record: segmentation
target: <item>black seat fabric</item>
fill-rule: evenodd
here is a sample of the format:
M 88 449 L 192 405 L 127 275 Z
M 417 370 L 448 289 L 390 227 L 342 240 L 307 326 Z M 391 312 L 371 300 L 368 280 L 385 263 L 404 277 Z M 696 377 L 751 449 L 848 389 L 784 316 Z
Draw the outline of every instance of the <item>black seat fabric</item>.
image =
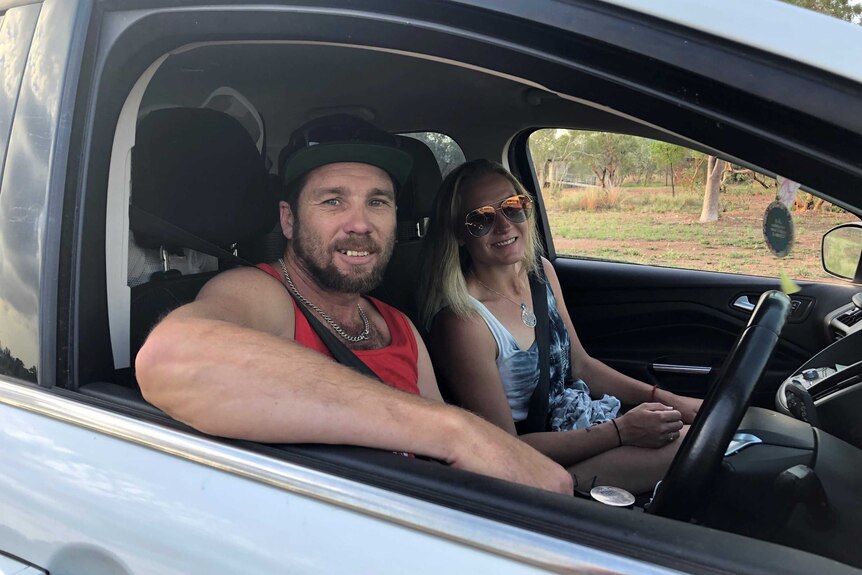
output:
M 427 221 L 433 210 L 433 203 L 437 192 L 442 182 L 441 172 L 437 160 L 432 151 L 425 143 L 417 139 L 405 136 L 398 136 L 399 143 L 404 150 L 411 154 L 413 161 L 413 167 L 398 203 L 399 241 L 415 240 L 424 235 L 427 225 Z
M 382 283 L 372 295 L 404 312 L 419 328 L 417 294 L 419 285 L 420 257 L 427 220 L 431 215 L 435 196 L 442 182 L 442 176 L 434 154 L 426 144 L 414 138 L 399 136 L 402 148 L 411 154 L 414 162 L 412 171 L 399 197 L 398 204 L 398 239 Z
M 224 249 L 264 234 L 274 226 L 277 214 L 276 190 L 269 183 L 263 160 L 253 140 L 237 120 L 223 113 L 207 109 L 173 108 L 151 112 L 140 122 L 132 155 L 131 206 Z M 132 288 L 130 327 L 131 349 L 134 358 L 152 326 L 167 312 L 194 299 L 200 289 L 215 273 L 205 273 L 183 276 L 171 272 L 154 274 L 151 281 Z M 176 236 L 150 223 L 145 226 L 132 224 L 136 244 L 142 248 L 180 250 L 188 246 L 177 245 Z
M 174 108 L 154 111 L 140 122 L 132 157 L 132 205 L 226 249 L 238 241 L 247 240 L 265 233 L 274 226 L 276 215 L 273 205 L 276 200 L 267 184 L 267 173 L 254 141 L 237 120 L 223 113 L 207 109 Z M 133 230 L 138 245 L 147 248 L 158 248 L 164 245 L 165 238 L 142 230 Z
M 286 245 L 286 239 L 283 234 L 278 217 L 278 200 L 284 199 L 284 187 L 279 176 L 273 174 L 269 174 L 268 184 L 275 199 L 273 203 L 273 216 L 277 223 L 265 234 L 254 238 L 248 241 L 242 241 L 237 243 L 237 252 L 239 256 L 252 263 L 272 262 L 283 256 Z

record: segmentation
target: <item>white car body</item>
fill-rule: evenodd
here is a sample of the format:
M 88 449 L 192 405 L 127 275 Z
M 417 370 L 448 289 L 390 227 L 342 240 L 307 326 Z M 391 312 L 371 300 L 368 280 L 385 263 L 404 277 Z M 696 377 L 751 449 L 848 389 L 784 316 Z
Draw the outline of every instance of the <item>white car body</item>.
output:
M 443 573 L 570 573 L 667 574 L 688 571 L 681 562 L 674 569 L 649 550 L 592 544 L 588 535 L 577 542 L 308 467 L 238 443 L 220 440 L 96 401 L 83 401 L 75 392 L 52 389 L 57 369 L 41 338 L 51 337 L 16 327 L 20 318 L 2 309 L 4 301 L 0 293 L 0 341 L 39 367 L 39 385 L 0 373 L 0 574 L 49 573 L 56 575 L 306 573 L 438 574 Z M 64 188 L 71 136 L 77 60 L 91 16 L 94 4 L 86 0 L 45 0 L 39 4 L 15 1 L 0 2 L 7 15 L 3 29 L 9 44 L 0 43 L 0 69 L 9 71 L 15 61 L 22 69 L 20 95 L 10 72 L 5 88 L 15 116 L 5 118 L 0 95 L 0 137 L 7 138 L 0 203 L 16 201 L 10 190 L 25 186 L 32 194 L 32 235 L 22 239 L 19 248 L 54 262 L 58 246 L 44 240 L 45 229 L 60 223 L 46 215 L 49 203 L 62 201 L 56 190 Z M 757 32 L 751 46 L 840 76 L 852 82 L 862 82 L 862 30 L 849 24 L 814 15 L 773 1 L 743 2 L 607 0 L 606 4 L 619 6 L 694 30 L 746 43 Z M 27 305 L 43 329 L 59 321 L 44 303 L 56 297 L 56 269 L 41 267 L 38 278 L 43 290 Z M 15 53 L 13 24 L 36 31 L 22 54 Z M 508 8 L 542 21 L 542 2 L 526 2 Z M 114 357 L 128 361 L 127 334 L 114 335 Z M 716 533 L 716 540 L 728 546 L 742 537 Z M 123 180 L 122 155 L 111 175 Z M 114 261 L 107 266 L 121 275 L 123 261 Z M 817 38 L 808 44 L 798 41 L 801 33 Z M 673 543 L 683 553 L 687 544 L 683 537 Z M 263 3 L 253 10 L 280 9 Z M 762 543 L 771 554 L 782 548 Z M 732 18 L 744 9 L 746 17 Z

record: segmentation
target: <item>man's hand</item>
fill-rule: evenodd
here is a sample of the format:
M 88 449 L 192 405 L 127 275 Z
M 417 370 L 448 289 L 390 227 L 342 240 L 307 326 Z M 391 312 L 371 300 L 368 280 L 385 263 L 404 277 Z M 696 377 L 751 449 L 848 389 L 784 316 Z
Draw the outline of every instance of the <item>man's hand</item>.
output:
M 451 450 L 446 462 L 456 468 L 483 474 L 562 494 L 573 495 L 573 480 L 568 471 L 518 438 L 474 415 L 459 409 L 453 419 Z
M 682 417 L 679 411 L 670 406 L 659 403 L 643 403 L 632 409 L 622 416 L 616 419 L 623 445 L 631 445 L 641 447 L 659 448 L 665 445 L 679 437 L 679 432 L 683 425 Z

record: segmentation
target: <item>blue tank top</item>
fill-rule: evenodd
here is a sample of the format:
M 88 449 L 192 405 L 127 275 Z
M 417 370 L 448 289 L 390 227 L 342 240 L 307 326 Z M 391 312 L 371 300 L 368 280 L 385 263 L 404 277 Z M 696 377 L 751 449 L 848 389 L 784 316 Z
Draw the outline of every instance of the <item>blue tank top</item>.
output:
M 606 395 L 597 401 L 590 397 L 588 385 L 582 380 L 574 378 L 571 372 L 571 343 L 567 329 L 557 309 L 555 297 L 550 285 L 546 283 L 550 334 L 549 341 L 550 359 L 549 428 L 556 431 L 584 428 L 615 418 L 621 405 L 617 398 Z M 526 419 L 529 408 L 530 398 L 538 383 L 539 375 L 539 353 L 536 340 L 527 350 L 522 350 L 515 339 L 486 306 L 474 298 L 470 298 L 490 330 L 497 344 L 497 355 L 496 362 L 514 421 L 519 422 Z

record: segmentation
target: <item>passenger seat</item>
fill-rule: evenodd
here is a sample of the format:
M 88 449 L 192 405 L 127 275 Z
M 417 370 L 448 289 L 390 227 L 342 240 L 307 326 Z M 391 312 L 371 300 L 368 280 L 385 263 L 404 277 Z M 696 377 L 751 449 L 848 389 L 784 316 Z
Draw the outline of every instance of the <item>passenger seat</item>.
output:
M 171 108 L 152 111 L 139 122 L 132 157 L 130 225 L 138 249 L 148 250 L 147 258 L 162 258 L 163 269 L 146 277 L 128 279 L 131 287 L 130 346 L 132 363 L 150 330 L 169 311 L 194 299 L 203 285 L 221 270 L 232 266 L 230 253 L 238 242 L 259 236 L 272 228 L 277 214 L 277 196 L 265 169 L 264 159 L 249 134 L 235 118 L 218 111 L 196 108 Z M 144 401 L 131 370 L 118 370 L 115 382 L 93 382 L 80 387 L 78 392 L 138 411 L 161 415 L 161 411 Z M 208 252 L 199 245 L 201 241 L 228 256 L 218 259 L 218 271 L 186 274 L 171 268 L 173 255 L 187 255 L 190 247 L 204 255 Z
M 409 317 L 421 332 L 416 296 L 420 280 L 419 275 L 421 268 L 420 257 L 433 206 L 435 196 L 442 182 L 441 172 L 435 156 L 429 147 L 422 141 L 405 136 L 398 136 L 400 144 L 413 158 L 413 167 L 409 177 L 398 199 L 398 218 L 397 241 L 382 283 L 371 295 L 397 308 Z
M 132 156 L 132 172 L 130 222 L 136 243 L 141 247 L 163 253 L 180 253 L 189 248 L 197 249 L 187 233 L 229 252 L 240 242 L 259 237 L 272 228 L 277 218 L 277 196 L 266 171 L 263 159 L 252 138 L 236 119 L 219 111 L 196 108 L 171 108 L 153 111 L 140 121 Z M 194 299 L 201 287 L 219 271 L 187 275 L 168 269 L 154 274 L 144 283 L 132 287 L 130 329 L 132 361 L 152 327 L 167 312 Z M 232 267 L 225 257 L 219 261 L 219 269 Z

